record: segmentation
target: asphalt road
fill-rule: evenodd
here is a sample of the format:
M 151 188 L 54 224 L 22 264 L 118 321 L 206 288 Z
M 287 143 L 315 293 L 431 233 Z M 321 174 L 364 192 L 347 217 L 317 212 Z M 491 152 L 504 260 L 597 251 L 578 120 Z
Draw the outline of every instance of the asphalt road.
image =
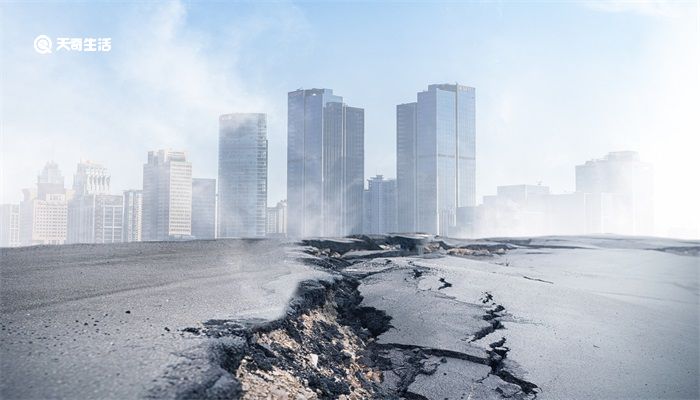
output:
M 134 398 L 144 396 L 167 365 L 177 362 L 181 351 L 190 348 L 203 339 L 181 334 L 178 329 L 197 325 L 209 319 L 248 318 L 272 319 L 281 315 L 300 281 L 326 275 L 293 261 L 287 257 L 285 245 L 278 241 L 222 240 L 218 241 L 49 246 L 0 250 L 1 303 L 0 332 L 0 397 L 5 399 L 20 398 Z

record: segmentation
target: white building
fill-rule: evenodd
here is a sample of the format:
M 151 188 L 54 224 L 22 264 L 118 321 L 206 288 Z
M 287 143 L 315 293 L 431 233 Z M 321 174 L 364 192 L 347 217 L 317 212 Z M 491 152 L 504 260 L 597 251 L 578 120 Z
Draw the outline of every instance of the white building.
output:
M 184 152 L 168 150 L 158 150 L 148 152 L 148 162 L 144 164 L 143 175 L 143 205 L 142 238 L 145 241 L 173 240 L 191 237 L 192 189 L 192 165 L 187 160 Z
M 23 189 L 24 199 L 20 205 L 20 241 L 22 245 L 55 244 L 62 244 L 66 242 L 67 236 L 67 200 L 71 193 L 67 192 L 64 185 L 64 178 L 55 162 L 48 162 L 38 177 L 36 189 Z
M 587 204 L 587 233 L 613 233 L 637 235 L 653 234 L 653 169 L 651 164 L 641 161 L 637 153 L 630 151 L 610 152 L 604 158 L 588 161 L 582 165 L 576 166 L 576 191 L 589 194 Z
M 0 207 L 0 247 L 16 247 L 20 245 L 20 236 L 19 232 L 20 228 L 20 209 L 19 204 L 2 204 Z

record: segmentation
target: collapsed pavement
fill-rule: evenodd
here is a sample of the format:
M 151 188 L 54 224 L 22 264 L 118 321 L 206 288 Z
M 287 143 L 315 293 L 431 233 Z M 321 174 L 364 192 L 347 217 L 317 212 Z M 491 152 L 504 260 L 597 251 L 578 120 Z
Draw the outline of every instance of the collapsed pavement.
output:
M 237 398 L 346 399 L 504 398 L 527 399 L 537 397 L 538 386 L 524 379 L 517 365 L 506 358 L 509 350 L 504 334 L 486 345 L 474 342 L 490 339 L 491 333 L 504 328 L 502 321 L 507 315 L 503 307 L 495 303 L 489 292 L 468 306 L 441 292 L 453 285 L 442 277 L 436 279 L 440 286 L 433 290 L 418 289 L 418 281 L 434 278 L 434 272 L 412 259 L 398 258 L 399 262 L 391 261 L 395 257 L 448 255 L 467 257 L 486 257 L 504 254 L 510 245 L 495 243 L 449 243 L 420 235 L 407 236 L 364 236 L 333 240 L 313 239 L 303 241 L 301 249 L 291 255 L 319 269 L 334 271 L 336 279 L 302 282 L 283 318 L 270 322 L 216 320 L 182 330 L 183 335 L 207 336 L 210 340 L 203 354 L 200 350 L 201 369 L 208 379 L 196 379 L 184 386 L 175 365 L 151 392 L 150 397 L 205 398 Z M 410 297 L 417 289 L 427 301 L 448 302 L 434 306 L 449 308 L 454 315 L 443 322 L 462 330 L 463 338 L 453 337 L 457 344 L 443 345 L 423 341 L 419 332 L 402 335 L 410 315 L 401 315 L 400 319 L 378 307 L 366 305 L 361 291 L 363 285 L 373 286 L 371 281 L 378 281 L 379 275 L 385 275 L 381 280 Z M 416 334 L 418 340 L 412 340 L 411 334 Z

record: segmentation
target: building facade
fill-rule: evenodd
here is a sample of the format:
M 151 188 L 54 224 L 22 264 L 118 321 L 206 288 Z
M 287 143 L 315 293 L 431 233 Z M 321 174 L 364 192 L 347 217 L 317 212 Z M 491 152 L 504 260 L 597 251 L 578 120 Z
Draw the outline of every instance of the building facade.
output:
M 329 89 L 302 89 L 288 93 L 288 139 L 287 184 L 289 214 L 288 219 L 288 234 L 293 237 L 322 236 L 341 236 L 360 233 L 362 229 L 362 212 L 364 169 L 364 109 L 344 105 L 342 97 L 336 95 Z
M 267 207 L 267 226 L 266 235 L 272 237 L 284 237 L 287 233 L 287 200 L 282 200 L 274 207 Z
M 67 203 L 72 194 L 65 189 L 64 179 L 57 164 L 53 162 L 48 162 L 43 169 L 37 180 L 37 189 L 23 189 L 24 198 L 20 205 L 20 240 L 22 245 L 57 244 L 64 244 L 67 239 Z
M 427 91 L 419 92 L 415 103 L 397 105 L 397 163 L 398 229 L 404 231 L 422 232 L 447 236 L 463 230 L 459 223 L 461 211 L 475 207 L 475 89 L 457 84 L 440 84 L 429 86 Z
M 20 208 L 19 204 L 2 204 L 0 207 L 0 247 L 15 247 L 20 246 Z
M 184 152 L 168 150 L 158 150 L 148 152 L 148 160 L 143 169 L 143 189 L 142 240 L 147 241 L 173 240 L 191 238 L 192 188 L 192 164 L 187 160 Z
M 365 192 L 364 208 L 365 208 L 364 216 L 365 220 L 363 224 L 365 233 L 374 234 L 379 234 L 397 232 L 397 207 L 396 180 L 392 179 L 384 179 L 382 175 L 378 175 L 368 179 L 368 188 Z
M 68 216 L 67 243 L 110 243 L 123 242 L 123 196 L 109 194 L 111 176 L 106 168 L 99 164 L 89 161 L 79 163 L 73 181 L 73 197 L 68 204 Z
M 197 178 L 193 178 L 192 183 L 192 236 L 196 239 L 214 239 L 216 236 L 216 179 Z
M 123 226 L 122 230 L 123 238 L 123 242 L 138 242 L 142 240 L 142 229 L 143 207 L 143 194 L 142 190 L 125 190 L 123 196 Z
M 218 237 L 264 237 L 266 230 L 268 145 L 267 140 L 267 123 L 266 114 L 256 113 L 234 113 L 221 116 L 219 120 L 218 221 Z

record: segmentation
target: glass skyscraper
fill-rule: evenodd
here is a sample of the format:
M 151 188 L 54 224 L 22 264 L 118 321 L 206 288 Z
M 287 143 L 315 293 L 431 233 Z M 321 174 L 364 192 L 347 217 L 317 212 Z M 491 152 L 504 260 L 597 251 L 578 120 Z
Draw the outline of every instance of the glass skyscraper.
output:
M 331 89 L 301 89 L 288 94 L 288 160 L 287 181 L 288 203 L 288 235 L 294 237 L 319 236 L 339 236 L 360 233 L 362 229 L 362 205 L 364 170 L 364 109 L 351 107 L 343 103 L 342 97 L 334 95 Z
M 458 221 L 459 210 L 475 206 L 475 89 L 457 84 L 437 84 L 429 86 L 427 91 L 417 93 L 417 102 L 397 105 L 397 169 L 398 225 L 399 231 L 412 232 L 423 232 L 447 236 L 461 230 Z
M 266 114 L 258 113 L 234 113 L 220 116 L 218 178 L 219 182 L 218 225 L 219 232 L 218 237 L 265 237 L 266 227 L 267 195 L 267 179 L 268 151 Z
M 148 152 L 148 162 L 143 166 L 142 229 L 142 241 L 156 241 L 191 238 L 192 172 L 192 166 L 183 151 L 161 150 Z

